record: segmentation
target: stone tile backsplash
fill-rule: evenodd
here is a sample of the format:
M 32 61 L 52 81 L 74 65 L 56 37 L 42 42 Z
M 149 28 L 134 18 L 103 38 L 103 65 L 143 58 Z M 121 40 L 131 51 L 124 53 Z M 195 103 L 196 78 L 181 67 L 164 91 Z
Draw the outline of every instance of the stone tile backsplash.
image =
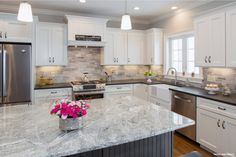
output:
M 227 85 L 235 94 L 236 90 L 236 69 L 224 68 L 203 68 L 204 84 L 211 83 L 216 83 L 220 85 Z
M 100 48 L 83 48 L 79 47 L 77 48 L 73 47 L 69 47 L 68 50 L 68 65 L 63 67 L 64 66 L 49 66 L 37 67 L 36 70 L 36 78 L 39 78 L 41 76 L 52 77 L 55 83 L 68 82 L 76 80 L 80 80 L 83 75 L 83 73 L 89 73 L 88 76 L 90 80 L 105 79 L 105 75 L 104 71 L 110 74 L 113 72 L 112 77 L 113 80 L 128 79 L 143 79 L 144 77 L 144 72 L 149 70 L 150 66 L 132 66 L 134 65 L 126 66 L 104 66 L 100 65 L 100 56 L 101 58 Z M 162 68 L 163 67 L 153 66 L 150 68 L 156 72 L 155 73 L 162 75 Z

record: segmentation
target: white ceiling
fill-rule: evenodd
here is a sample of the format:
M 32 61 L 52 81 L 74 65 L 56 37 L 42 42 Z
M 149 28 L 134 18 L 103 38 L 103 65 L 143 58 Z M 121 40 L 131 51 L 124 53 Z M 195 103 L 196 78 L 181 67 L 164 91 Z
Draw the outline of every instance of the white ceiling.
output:
M 85 14 L 89 14 L 97 16 L 114 17 L 120 17 L 125 11 L 125 0 L 87 0 L 87 2 L 82 4 L 77 0 L 27 0 L 31 4 L 33 8 L 33 12 L 39 9 L 43 9 L 64 12 L 72 12 Z M 181 9 L 189 9 L 193 8 L 209 3 L 213 1 L 220 1 L 218 0 L 127 0 L 127 6 L 128 10 L 127 12 L 131 14 L 131 17 L 137 20 L 142 21 L 153 21 L 161 16 L 163 16 L 172 12 L 171 7 L 173 6 L 177 6 Z M 0 6 L 2 5 L 13 6 L 18 7 L 20 0 L 16 1 L 17 0 L 0 0 Z M 132 9 L 136 6 L 140 7 L 139 12 Z

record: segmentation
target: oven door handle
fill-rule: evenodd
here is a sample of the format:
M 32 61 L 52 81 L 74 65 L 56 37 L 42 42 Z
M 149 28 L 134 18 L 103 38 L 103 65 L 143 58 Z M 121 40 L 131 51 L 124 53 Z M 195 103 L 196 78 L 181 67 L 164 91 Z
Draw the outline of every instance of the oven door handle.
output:
M 182 98 L 176 95 L 174 95 L 174 98 L 179 100 L 182 101 L 189 103 L 193 102 L 189 99 Z

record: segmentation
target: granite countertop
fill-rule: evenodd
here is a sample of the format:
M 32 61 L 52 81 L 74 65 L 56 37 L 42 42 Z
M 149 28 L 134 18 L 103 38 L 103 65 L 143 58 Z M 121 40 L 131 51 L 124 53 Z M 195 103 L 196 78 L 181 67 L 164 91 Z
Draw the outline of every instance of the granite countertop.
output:
M 112 146 L 150 137 L 168 132 L 194 124 L 194 121 L 153 104 L 147 102 L 138 98 L 126 96 L 120 99 L 112 98 L 91 100 L 90 107 L 88 114 L 84 119 L 84 126 L 82 130 L 77 130 L 66 133 L 59 130 L 58 125 L 58 117 L 49 114 L 50 104 L 20 105 L 0 108 L 0 156 L 3 157 L 47 157 L 51 156 L 55 157 L 69 155 Z
M 69 83 L 56 83 L 52 85 L 43 85 L 45 86 L 36 85 L 34 89 L 37 90 L 42 89 L 46 89 L 61 88 L 72 88 L 71 84 Z
M 215 95 L 209 95 L 206 90 L 198 88 L 190 87 L 176 87 L 174 88 L 170 88 L 170 90 L 175 91 L 181 92 L 184 93 L 189 94 L 200 97 L 216 101 L 220 102 L 225 103 L 236 106 L 236 94 L 232 94 L 229 96 L 224 96 L 220 93 L 219 93 Z

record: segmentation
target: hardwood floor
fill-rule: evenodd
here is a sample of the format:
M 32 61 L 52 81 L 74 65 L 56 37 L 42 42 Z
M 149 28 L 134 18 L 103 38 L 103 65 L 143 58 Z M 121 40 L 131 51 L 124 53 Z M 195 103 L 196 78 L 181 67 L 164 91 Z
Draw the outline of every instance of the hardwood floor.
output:
M 174 157 L 178 157 L 184 154 L 188 153 L 192 151 L 197 151 L 201 153 L 204 157 L 215 157 L 215 156 L 203 149 L 197 144 L 194 142 L 188 139 L 177 133 L 175 133 L 174 136 Z

